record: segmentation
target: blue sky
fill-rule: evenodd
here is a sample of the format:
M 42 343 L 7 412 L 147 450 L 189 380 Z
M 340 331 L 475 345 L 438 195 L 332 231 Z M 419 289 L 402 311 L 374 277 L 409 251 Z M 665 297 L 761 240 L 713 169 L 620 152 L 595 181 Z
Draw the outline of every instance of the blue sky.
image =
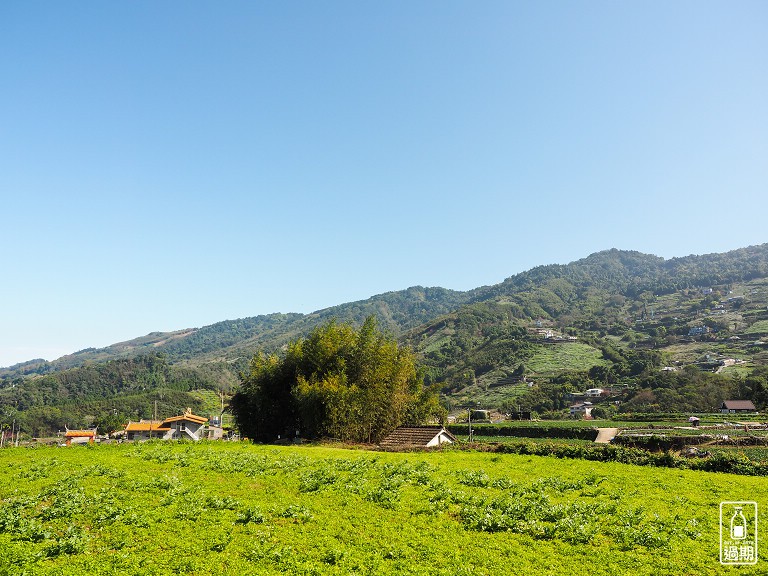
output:
M 768 178 L 768 4 L 764 2 L 438 1 L 354 1 L 314 2 L 0 2 L 0 258 L 0 366 L 37 357 L 52 358 L 90 346 L 103 346 L 158 330 L 166 331 L 272 312 L 307 312 L 415 285 L 467 289 L 493 283 L 539 264 L 566 263 L 613 246 L 670 257 L 716 252 L 767 242 Z

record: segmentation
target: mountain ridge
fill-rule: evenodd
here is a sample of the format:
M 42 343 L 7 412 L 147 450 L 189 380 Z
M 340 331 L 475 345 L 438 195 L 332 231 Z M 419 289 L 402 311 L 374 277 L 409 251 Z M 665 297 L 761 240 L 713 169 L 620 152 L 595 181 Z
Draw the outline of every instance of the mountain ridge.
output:
M 506 278 L 501 282 L 464 291 L 458 291 L 440 287 L 413 286 L 399 291 L 389 291 L 361 300 L 345 303 L 308 313 L 273 313 L 222 321 L 196 328 L 188 328 L 167 332 L 154 332 L 101 348 L 87 348 L 51 361 L 35 359 L 0 368 L 0 376 L 32 374 L 72 368 L 87 362 L 134 356 L 143 352 L 162 351 L 170 354 L 172 361 L 190 360 L 195 355 L 205 355 L 230 346 L 247 355 L 261 345 L 274 350 L 302 331 L 306 332 L 319 322 L 334 318 L 360 323 L 371 313 L 379 315 L 384 328 L 398 335 L 437 314 L 450 312 L 449 308 L 478 302 L 537 288 L 546 277 L 566 278 L 576 282 L 577 287 L 598 279 L 608 283 L 608 289 L 625 294 L 638 294 L 649 288 L 659 287 L 658 282 L 663 276 L 677 275 L 693 262 L 711 259 L 721 261 L 734 255 L 755 256 L 762 254 L 763 259 L 754 263 L 762 274 L 768 275 L 768 243 L 717 253 L 684 256 L 667 259 L 638 251 L 613 248 L 599 251 L 569 263 L 540 265 Z M 738 275 L 725 277 L 721 274 L 707 280 L 700 274 L 675 283 L 675 287 L 688 287 L 701 282 L 709 284 L 737 279 Z M 622 268 L 646 275 L 644 280 L 635 282 L 621 273 Z M 441 303 L 426 310 L 415 308 L 419 303 L 439 299 Z M 407 307 L 393 314 L 390 305 L 395 299 L 402 308 L 403 295 Z M 647 276 L 651 262 L 660 267 L 649 281 Z M 283 338 L 275 332 L 292 325 Z M 186 346 L 189 337 L 199 340 L 194 346 Z M 667 282 L 661 288 L 671 289 Z M 612 265 L 617 261 L 621 266 Z
M 99 349 L 87 349 L 51 362 L 31 361 L 0 371 L 0 426 L 17 418 L 37 433 L 75 426 L 151 417 L 156 409 L 167 416 L 189 407 L 218 414 L 221 398 L 237 386 L 254 353 L 280 353 L 285 345 L 331 320 L 360 325 L 373 314 L 381 327 L 417 352 L 427 383 L 441 388 L 446 406 L 476 404 L 506 410 L 525 408 L 554 414 L 566 408 L 573 392 L 594 388 L 614 389 L 625 409 L 712 410 L 726 397 L 743 397 L 768 407 L 768 243 L 722 253 L 669 259 L 618 249 L 604 250 L 567 264 L 542 265 L 514 275 L 497 284 L 464 291 L 416 286 L 308 313 L 278 313 L 218 322 L 207 326 L 150 334 Z

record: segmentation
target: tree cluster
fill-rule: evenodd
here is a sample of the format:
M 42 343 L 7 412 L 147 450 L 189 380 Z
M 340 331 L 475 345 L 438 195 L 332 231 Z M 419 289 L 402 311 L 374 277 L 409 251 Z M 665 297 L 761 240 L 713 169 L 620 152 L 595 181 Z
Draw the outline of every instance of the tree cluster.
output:
M 700 370 L 693 366 L 688 366 L 680 372 L 656 372 L 638 380 L 639 391 L 621 407 L 627 411 L 683 411 L 687 410 L 705 412 L 719 409 L 724 400 L 733 399 L 752 400 L 760 410 L 768 406 L 768 367 L 758 367 L 749 375 L 743 378 L 737 375 L 723 375 Z
M 252 439 L 270 441 L 282 435 L 292 435 L 297 431 L 304 437 L 332 437 L 351 441 L 376 442 L 400 425 L 419 424 L 440 415 L 442 411 L 434 389 L 425 387 L 413 353 L 379 331 L 374 317 L 370 315 L 358 331 L 349 325 L 332 321 L 315 329 L 305 338 L 300 338 L 290 343 L 284 356 L 258 354 L 252 359 L 249 372 L 241 374 L 242 385 L 229 404 L 241 433 Z

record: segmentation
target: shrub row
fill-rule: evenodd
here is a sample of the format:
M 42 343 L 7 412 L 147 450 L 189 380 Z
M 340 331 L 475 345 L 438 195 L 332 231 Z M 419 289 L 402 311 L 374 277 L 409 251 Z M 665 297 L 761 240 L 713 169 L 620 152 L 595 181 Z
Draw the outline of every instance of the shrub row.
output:
M 472 449 L 510 454 L 548 456 L 560 458 L 576 458 L 604 462 L 614 462 L 638 465 L 720 472 L 756 476 L 768 476 L 768 462 L 759 462 L 751 460 L 744 454 L 733 454 L 717 453 L 704 458 L 689 458 L 678 456 L 670 452 L 652 452 L 644 449 L 612 445 L 572 445 L 552 443 L 541 444 L 526 442 L 513 443 L 483 444 L 466 445 Z
M 652 435 L 620 435 L 615 437 L 612 442 L 616 445 L 620 445 L 626 447 L 639 448 L 653 452 L 675 450 L 681 450 L 687 446 L 702 444 L 713 440 L 713 437 L 708 435 L 690 436 L 671 436 L 654 434 Z
M 636 412 L 632 413 L 619 413 L 612 417 L 613 421 L 630 422 L 658 422 L 662 421 L 667 422 L 687 422 L 691 414 L 677 413 L 647 412 Z
M 692 436 L 679 435 L 673 436 L 652 434 L 643 436 L 635 435 L 620 435 L 613 439 L 613 443 L 628 447 L 640 448 L 652 451 L 681 450 L 688 446 L 704 444 L 716 440 L 715 436 L 707 434 Z M 738 446 L 759 446 L 768 444 L 766 437 L 747 436 L 745 437 L 733 437 L 717 439 L 717 445 Z
M 625 413 L 617 413 L 611 419 L 615 421 L 624 422 L 680 422 L 687 423 L 690 416 L 699 416 L 702 420 L 713 421 L 717 421 L 728 420 L 738 415 L 707 412 L 699 412 L 695 413 L 689 412 L 685 413 L 677 412 L 629 412 Z M 748 414 L 745 416 L 754 416 L 754 414 Z
M 480 436 L 503 436 L 527 438 L 577 439 L 594 441 L 597 437 L 598 432 L 596 428 L 553 426 L 523 426 L 512 424 L 493 425 L 489 424 L 472 424 L 473 434 Z M 459 425 L 447 425 L 447 430 L 456 435 L 466 435 L 469 427 L 465 424 Z

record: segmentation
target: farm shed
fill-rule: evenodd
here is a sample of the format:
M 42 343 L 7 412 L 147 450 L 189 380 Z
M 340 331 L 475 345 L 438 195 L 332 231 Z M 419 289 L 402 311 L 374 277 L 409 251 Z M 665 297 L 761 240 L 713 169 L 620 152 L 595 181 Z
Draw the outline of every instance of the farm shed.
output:
M 66 429 L 64 436 L 66 446 L 70 446 L 72 444 L 87 444 L 95 442 L 96 434 L 96 429 L 78 430 L 72 430 Z
M 722 403 L 721 410 L 722 414 L 737 413 L 750 413 L 758 411 L 752 401 L 746 400 L 727 400 Z
M 456 438 L 444 428 L 437 426 L 422 426 L 420 427 L 400 427 L 396 429 L 381 441 L 380 445 L 381 449 L 392 450 L 412 449 L 437 447 L 443 444 L 448 444 L 456 442 Z

